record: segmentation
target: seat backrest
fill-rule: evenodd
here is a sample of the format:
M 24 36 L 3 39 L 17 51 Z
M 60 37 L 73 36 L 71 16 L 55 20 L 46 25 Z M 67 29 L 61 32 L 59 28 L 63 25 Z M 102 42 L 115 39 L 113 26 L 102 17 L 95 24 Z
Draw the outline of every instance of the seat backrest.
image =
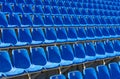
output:
M 43 9 L 42 7 L 44 14 L 51 14 L 52 13 L 50 7 L 51 6 L 46 5 L 48 6 L 43 6 Z M 43 0 L 46 1 L 48 0 Z
M 77 28 L 79 29 L 75 29 L 77 30 L 77 34 L 79 38 L 86 38 L 86 32 L 84 28 Z
M 62 16 L 58 15 L 54 15 L 56 16 L 53 16 L 53 18 L 55 26 L 62 26 L 63 25 Z
M 108 29 L 109 28 L 102 28 L 102 32 L 104 36 L 110 36 Z
M 40 48 L 32 48 L 30 51 L 31 63 L 35 65 L 39 65 L 44 66 L 47 62 L 46 54 L 45 53 L 43 48 L 39 47 Z
M 107 66 L 109 66 L 109 70 L 111 78 L 112 79 L 119 79 L 120 77 L 120 70 L 119 65 L 115 62 L 111 63 Z
M 23 9 L 24 13 L 33 13 L 32 5 L 25 4 L 27 5 L 23 5 Z
M 74 56 L 78 58 L 85 58 L 85 52 L 84 48 L 82 44 L 74 44 L 73 46 L 74 52 Z
M 67 28 L 67 32 L 68 38 L 75 39 L 77 39 L 77 33 L 75 28 Z
M 66 77 L 62 74 L 58 75 L 54 75 L 49 78 L 51 79 L 66 79 Z
M 2 12 L 6 12 L 11 13 L 12 11 L 12 6 L 10 4 L 4 3 L 2 6 Z
M 1 18 L 0 23 L 0 27 L 7 27 L 8 25 L 7 19 L 5 14 L 4 13 L 0 13 L 0 20 Z
M 44 24 L 44 20 L 43 22 L 42 16 L 36 14 L 35 16 L 34 14 L 33 25 L 41 26 L 45 25 Z M 34 26 L 34 27 L 35 27 L 36 26 Z
M 115 29 L 113 28 L 109 28 L 109 31 L 110 35 L 116 35 Z
M 71 17 L 71 21 L 74 26 L 81 24 L 79 22 L 78 16 L 72 15 Z
M 44 16 L 43 17 L 43 18 L 45 25 L 49 26 L 53 26 L 54 22 L 53 24 L 53 20 L 51 16 L 50 15 L 46 15 Z
M 23 68 L 24 69 L 29 68 L 31 64 L 30 57 L 29 57 L 27 49 L 15 49 L 17 50 L 13 50 L 12 53 L 12 58 L 14 66 L 14 67 L 19 68 Z
M 105 51 L 108 53 L 114 53 L 114 50 L 113 45 L 111 41 L 108 41 L 104 42 Z
M 81 24 L 87 24 L 85 19 L 86 18 L 82 16 L 78 16 L 79 22 Z
M 63 14 L 68 14 L 67 9 L 66 11 L 66 7 L 63 7 L 59 8 L 60 13 Z
M 9 72 L 12 68 L 12 64 L 10 58 L 10 57 L 7 51 L 0 51 L 0 72 Z
M 54 6 L 51 8 L 52 14 L 60 14 L 59 8 L 56 6 Z
M 102 28 L 98 28 L 98 27 L 94 29 L 95 36 L 102 37 L 103 35 L 101 29 Z
M 20 42 L 26 42 L 31 43 L 32 41 L 32 37 L 30 31 L 30 29 L 26 29 L 22 28 L 23 29 L 19 29 L 18 32 L 18 38 Z
M 100 65 L 98 66 L 97 67 L 98 79 L 110 79 L 110 76 L 107 66 L 103 65 Z
M 48 60 L 48 61 L 53 62 L 60 63 L 61 61 L 61 57 L 59 48 L 56 46 L 48 46 L 46 49 L 47 53 L 46 53 Z
M 17 13 L 23 13 L 23 11 L 22 4 L 15 4 L 14 7 L 14 9 L 13 9 L 15 13 L 19 12 Z
M 34 11 L 35 13 L 43 14 L 42 6 L 41 5 L 37 5 L 35 6 L 35 10 Z M 36 0 L 36 1 L 39 1 L 39 0 Z M 41 0 L 40 1 L 41 1 Z
M 67 60 L 73 60 L 74 58 L 73 50 L 71 46 L 69 45 L 61 45 L 60 47 L 61 51 L 61 55 L 62 59 Z
M 94 68 L 87 68 L 83 70 L 84 75 L 84 79 L 98 79 L 97 74 Z
M 18 39 L 17 41 L 17 36 L 15 30 L 13 29 L 2 29 L 2 42 L 5 43 L 9 43 L 13 44 L 13 45 L 17 43 Z M 8 38 L 9 38 L 9 39 L 8 40 Z
M 70 17 L 66 15 L 64 15 L 62 16 L 63 22 L 63 24 L 66 25 L 71 25 L 72 23 Z
M 87 28 L 86 33 L 88 37 L 93 37 L 94 39 L 95 35 L 94 30 L 93 28 Z
M 68 79 L 83 79 L 82 74 L 80 71 L 72 71 L 68 73 Z
M 120 41 L 118 40 L 114 40 L 113 43 L 114 51 L 120 52 Z

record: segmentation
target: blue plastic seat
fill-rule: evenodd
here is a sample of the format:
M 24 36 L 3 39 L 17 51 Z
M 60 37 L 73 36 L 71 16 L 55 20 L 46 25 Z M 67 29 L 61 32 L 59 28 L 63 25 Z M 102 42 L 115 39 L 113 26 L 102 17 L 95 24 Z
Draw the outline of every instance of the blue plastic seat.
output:
M 120 28 L 116 28 L 115 31 L 118 37 L 120 37 Z
M 70 7 L 70 2 L 66 1 L 64 3 L 65 7 Z
M 73 44 L 74 53 L 73 51 L 74 55 L 74 61 L 73 61 L 75 64 L 82 63 L 86 61 L 85 55 L 85 51 L 83 45 L 81 44 Z
M 50 76 L 50 79 L 66 79 L 66 77 L 62 74 L 58 75 L 56 75 Z
M 57 6 L 53 6 L 51 9 L 53 15 L 59 15 L 60 13 L 60 12 Z
M 63 25 L 64 26 L 72 26 L 72 23 L 70 17 L 68 15 L 64 15 L 63 17 L 62 15 Z
M 29 14 L 25 14 L 21 16 L 21 27 L 29 27 L 33 26 L 32 18 Z
M 64 2 L 63 1 L 59 1 L 57 2 L 58 6 L 64 6 Z
M 46 15 L 44 16 L 43 17 L 44 23 L 45 25 L 43 26 L 53 26 L 54 24 L 53 19 L 50 15 Z
M 80 10 L 80 15 L 87 15 L 86 9 L 82 8 L 78 9 Z
M 57 40 L 57 42 L 66 42 L 68 38 L 67 33 L 65 28 L 56 28 Z
M 68 66 L 72 64 L 73 64 L 74 56 L 72 47 L 69 45 L 61 45 L 60 47 L 61 51 L 61 55 L 62 59 L 60 65 L 63 66 Z
M 34 12 L 39 14 L 43 14 L 42 6 L 40 5 L 36 5 L 34 11 Z M 37 1 L 38 0 L 36 0 L 36 1 Z
M 22 28 L 23 29 L 19 29 L 18 32 L 18 40 L 26 45 L 33 43 L 32 42 L 32 37 L 30 31 L 30 29 L 26 29 Z
M 87 28 L 86 31 L 87 39 L 90 40 L 94 40 L 95 38 L 95 34 L 93 28 Z
M 77 37 L 77 33 L 75 28 L 67 28 L 67 31 L 68 41 L 73 42 L 78 40 Z
M 0 23 L 0 27 L 7 27 L 8 25 L 7 19 L 5 14 L 4 13 L 0 13 L 0 20 L 1 18 Z
M 77 7 L 77 2 L 72 2 L 70 3 L 71 7 Z
M 50 5 L 55 6 L 57 6 L 57 1 L 53 0 L 51 2 L 50 0 Z
M 23 5 L 23 9 L 24 13 L 27 13 L 32 14 L 33 12 L 32 8 L 33 6 L 34 5 L 30 5 L 26 4 L 28 5 Z
M 21 21 L 19 15 L 15 14 L 10 14 L 8 17 L 8 27 L 20 27 L 21 25 Z
M 78 16 L 79 22 L 81 26 L 86 26 L 87 23 L 86 22 L 85 17 L 81 16 Z
M 108 29 L 111 36 L 111 38 L 117 38 L 117 36 L 114 28 L 110 28 Z
M 85 53 L 87 62 L 88 61 L 91 61 L 96 60 L 96 52 L 94 46 L 94 44 L 90 42 L 91 43 L 86 43 L 84 44 L 85 48 L 85 52 L 86 51 Z
M 14 4 L 14 6 L 13 10 L 15 13 L 22 14 L 23 12 L 22 4 Z
M 10 4 L 4 3 L 2 6 L 2 12 L 7 13 L 12 13 L 13 9 L 12 11 L 12 6 Z
M 107 66 L 103 65 L 99 65 L 98 67 L 97 65 L 98 78 L 99 79 L 111 79 L 110 76 L 110 74 L 108 70 Z
M 104 45 L 107 57 L 110 58 L 108 57 L 112 57 L 116 56 L 117 52 L 114 52 L 114 50 L 113 45 L 111 41 L 107 41 L 103 43 L 105 44 Z
M 20 75 L 24 73 L 24 70 L 20 68 L 15 68 L 11 61 L 10 57 L 7 51 L 0 51 L 0 77 L 4 77 L 2 76 L 6 77 L 10 77 Z
M 80 71 L 72 71 L 68 73 L 68 79 L 83 79 L 82 74 Z
M 51 14 L 52 13 L 51 10 L 50 6 L 45 6 L 41 9 L 43 9 L 44 14 Z M 44 0 L 46 1 L 48 0 Z
M 106 24 L 105 17 L 99 17 L 100 24 L 106 26 Z M 101 14 L 101 13 L 100 12 L 100 14 Z
M 75 14 L 73 8 L 72 7 L 68 7 L 67 10 L 68 14 L 73 15 Z
M 50 5 L 50 1 L 48 0 L 44 0 L 42 1 L 43 5 Z
M 62 16 L 56 15 L 54 17 L 53 15 L 54 26 L 63 26 Z
M 76 29 L 78 37 L 78 40 L 86 40 L 87 38 L 86 32 L 84 28 L 80 28 Z
M 35 71 L 41 71 L 43 69 L 47 62 L 47 59 L 45 54 L 44 49 L 39 47 L 40 48 L 32 48 L 30 51 L 31 63 L 33 66 L 33 71 L 35 68 L 35 66 L 37 70 Z
M 63 14 L 68 14 L 67 9 L 66 11 L 66 7 L 63 7 L 59 8 L 60 13 Z
M 118 57 L 119 55 L 120 57 L 120 41 L 118 40 L 114 40 L 113 43 L 114 51 Z
M 92 17 L 93 21 L 95 26 L 101 26 L 99 19 L 99 17 Z
M 112 63 L 111 63 L 107 66 L 109 66 L 109 70 L 111 79 L 120 79 L 120 69 L 118 63 L 114 62 Z
M 96 58 L 99 59 L 105 59 L 107 57 L 106 54 L 104 44 L 101 42 L 96 42 L 95 44 L 96 54 Z
M 55 43 L 57 40 L 57 36 L 54 28 L 46 28 L 45 31 L 45 36 L 46 38 L 45 43 Z
M 103 28 L 101 29 L 102 31 L 104 39 L 105 38 L 110 38 L 110 36 L 108 28 Z
M 96 39 L 103 39 L 103 36 L 101 28 L 98 28 L 98 27 L 94 29 L 94 34 L 95 32 Z
M 25 72 L 34 72 L 38 71 L 42 69 L 42 67 L 34 64 L 31 64 L 30 58 L 28 54 L 28 51 L 25 49 L 17 49 L 12 51 L 12 56 L 14 67 L 17 68 L 24 69 Z
M 83 70 L 84 75 L 84 79 L 98 79 L 97 74 L 94 68 L 87 68 Z
M 42 5 L 42 1 L 40 0 L 34 0 L 36 6 L 37 5 Z
M 32 29 L 31 33 L 32 37 L 32 43 L 30 44 L 43 44 L 45 40 L 45 38 L 43 30 L 39 28 L 35 29 Z
M 76 9 L 75 7 L 74 12 L 76 15 L 80 15 L 81 14 L 79 9 L 77 7 Z
M 87 25 L 88 26 L 94 26 L 93 17 L 87 16 L 85 17 Z
M 74 27 L 75 26 L 80 26 L 80 25 L 79 21 L 78 16 L 72 15 L 71 17 L 71 21 Z
M 38 14 L 36 14 L 35 16 L 34 14 L 33 23 L 33 27 L 40 27 L 44 26 L 44 22 L 42 16 Z
M 25 0 L 16 0 L 17 3 L 20 4 L 22 3 L 25 4 Z
M 7 3 L 16 3 L 16 0 L 6 0 Z
M 26 4 L 34 4 L 34 0 L 25 0 Z
M 60 66 L 61 58 L 60 51 L 58 47 L 56 46 L 49 46 L 46 48 L 47 54 L 46 52 L 47 58 L 47 64 L 43 67 L 48 68 L 52 68 L 59 67 Z

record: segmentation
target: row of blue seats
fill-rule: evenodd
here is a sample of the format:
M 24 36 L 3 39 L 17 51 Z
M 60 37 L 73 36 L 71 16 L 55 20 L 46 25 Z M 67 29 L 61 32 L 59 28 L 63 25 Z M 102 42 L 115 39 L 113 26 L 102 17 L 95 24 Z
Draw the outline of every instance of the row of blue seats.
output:
M 0 51 L 0 77 L 8 77 L 15 76 L 23 74 L 27 72 L 28 73 L 40 71 L 44 69 L 59 68 L 57 67 L 68 66 L 75 64 L 78 64 L 86 62 L 93 61 L 101 59 L 109 58 L 113 57 L 120 56 L 120 41 L 116 40 L 112 41 L 100 42 L 97 42 L 94 44 L 90 42 L 91 43 L 77 44 L 73 44 L 72 46 L 68 44 L 64 45 L 59 46 L 61 47 L 55 46 L 47 46 L 46 49 L 42 48 L 42 47 L 35 48 L 31 48 L 30 51 L 30 57 L 27 49 L 18 49 L 12 50 L 12 61 L 10 58 L 8 51 Z M 46 50 L 46 53 L 45 51 Z
M 35 5 L 37 6 L 29 5 L 24 5 L 20 4 L 16 5 L 16 3 L 14 6 L 9 4 L 3 4 L 1 10 L 1 12 L 9 14 L 7 13 L 14 13 L 21 14 L 26 13 L 31 14 L 35 13 L 44 14 L 58 14 L 56 15 L 65 14 L 71 14 L 76 15 L 74 14 L 79 15 L 94 15 L 109 16 L 119 16 L 120 15 L 120 11 L 114 9 L 112 10 L 111 8 L 107 8 L 110 10 L 99 9 L 95 9 L 91 7 L 91 9 L 86 8 L 82 8 L 78 7 L 80 8 L 69 7 L 65 7 L 51 6 L 41 6 Z
M 68 15 L 44 15 L 36 14 L 32 15 L 28 14 L 24 14 L 20 15 L 16 14 L 5 15 L 4 13 L 0 13 L 0 25 L 1 29 L 3 26 L 3 28 L 6 27 L 39 27 L 54 26 L 70 26 L 68 27 L 77 26 L 95 26 L 93 27 L 100 26 L 118 26 L 120 25 L 119 20 L 120 22 L 120 17 L 116 17 L 112 16 L 114 17 L 106 16 L 108 17 L 104 16 L 97 16 L 81 15 L 70 15 L 72 16 Z
M 108 66 L 106 65 L 99 65 L 95 68 L 92 67 L 86 68 L 83 70 L 83 73 L 79 71 L 74 71 L 68 72 L 68 77 L 66 78 L 63 74 L 55 75 L 51 76 L 50 79 L 120 79 L 120 64 L 119 64 L 115 62 L 108 64 Z
M 53 28 L 48 28 L 44 29 L 36 28 L 31 30 L 29 29 L 18 29 L 17 31 L 13 29 L 2 29 L 1 32 L 1 41 L 0 48 L 3 48 L 13 46 L 19 46 L 32 45 L 49 44 L 56 43 L 73 42 L 85 40 L 93 40 L 106 39 L 119 38 L 120 36 L 120 28 L 86 28 L 88 29 L 80 28 L 55 28 L 57 29 Z

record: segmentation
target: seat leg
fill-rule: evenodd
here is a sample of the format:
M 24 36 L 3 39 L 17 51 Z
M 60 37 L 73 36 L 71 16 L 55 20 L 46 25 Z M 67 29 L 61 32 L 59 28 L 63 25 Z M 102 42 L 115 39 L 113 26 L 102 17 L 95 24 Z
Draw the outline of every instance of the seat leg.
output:
M 27 72 L 28 79 L 31 79 L 31 75 L 28 73 Z
M 62 73 L 60 66 L 59 68 L 58 71 L 59 69 L 59 74 L 63 74 Z

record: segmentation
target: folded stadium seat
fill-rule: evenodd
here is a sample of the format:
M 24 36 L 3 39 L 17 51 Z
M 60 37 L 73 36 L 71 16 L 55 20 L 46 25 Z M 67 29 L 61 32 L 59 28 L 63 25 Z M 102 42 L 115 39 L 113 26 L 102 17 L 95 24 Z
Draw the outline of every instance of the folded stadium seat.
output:
M 113 42 L 114 51 L 118 57 L 119 55 L 120 57 L 120 41 L 118 40 L 113 40 L 115 41 L 111 41 Z
M 76 15 L 80 15 L 81 13 L 80 14 L 80 9 L 78 8 L 74 8 L 74 12 Z
M 118 37 L 120 37 L 120 28 L 118 27 L 119 28 L 115 28 L 115 31 Z
M 67 10 L 68 14 L 70 15 L 74 15 L 75 14 L 73 8 L 72 7 L 68 7 Z
M 26 45 L 28 45 L 32 43 L 32 37 L 30 31 L 30 29 L 25 28 L 27 29 L 23 28 L 21 29 L 19 29 L 18 32 L 18 40 Z
M 45 26 L 54 26 L 54 24 L 53 19 L 51 15 L 45 15 L 44 17 L 43 15 L 44 25 Z
M 113 26 L 113 25 L 110 19 L 109 18 L 111 17 L 106 17 L 104 18 L 105 20 L 107 25 L 105 26 Z
M 45 36 L 43 30 L 39 28 L 36 29 L 35 27 L 34 30 L 33 28 L 31 32 L 32 38 L 32 43 L 30 44 L 43 44 L 45 40 Z
M 24 70 L 20 68 L 15 68 L 12 63 L 9 55 L 7 51 L 0 51 L 0 77 L 10 77 L 20 75 L 24 73 Z
M 87 16 L 85 18 L 86 20 L 86 24 L 87 22 L 86 26 L 94 26 L 93 17 Z
M 16 3 L 21 4 L 25 4 L 25 0 L 16 0 Z
M 28 14 L 23 14 L 21 17 L 20 15 L 21 19 L 21 27 L 32 27 L 33 26 L 32 17 Z
M 73 62 L 76 64 L 85 62 L 86 60 L 85 56 L 85 52 L 84 48 L 82 44 L 73 44 L 73 50 L 74 48 L 73 52 L 74 50 L 73 54 L 74 52 L 74 58 Z
M 71 27 L 72 25 L 72 23 L 69 15 L 63 15 L 62 18 L 63 22 L 63 26 L 67 26 Z
M 45 31 L 45 35 L 46 39 L 44 43 L 56 43 L 57 39 L 57 37 L 56 32 L 54 28 L 46 28 Z
M 90 68 L 87 68 L 83 70 L 84 78 L 85 79 L 98 79 L 97 74 L 94 68 L 90 67 L 92 68 L 88 67 Z
M 43 48 L 39 47 L 39 48 L 32 48 L 30 50 L 31 63 L 33 65 L 33 68 L 34 68 L 35 65 L 37 70 L 38 69 L 38 71 L 42 70 L 44 67 L 46 65 L 47 61 L 46 55 Z M 34 69 L 33 69 L 34 70 Z
M 58 6 L 64 6 L 64 1 L 59 1 L 57 2 Z
M 77 3 L 77 7 L 82 8 L 82 3 L 78 2 Z
M 50 79 L 66 79 L 66 77 L 62 74 L 58 75 L 56 75 L 50 76 Z
M 17 50 L 13 50 L 12 53 L 12 58 L 15 69 L 16 68 L 24 69 L 25 72 L 35 72 L 40 70 L 43 68 L 39 65 L 31 64 L 30 57 L 29 57 L 27 49 L 15 49 Z M 38 53 L 38 52 L 37 51 L 37 53 Z
M 78 40 L 77 37 L 77 33 L 75 28 L 67 28 L 67 34 L 69 43 L 70 42 L 74 42 Z
M 92 16 L 92 18 L 94 25 L 92 26 L 101 26 L 99 19 L 99 16 Z
M 63 66 L 68 66 L 72 64 L 73 64 L 74 56 L 72 47 L 69 45 L 61 45 L 60 47 L 61 51 L 61 55 L 62 59 L 60 65 Z
M 101 28 L 103 34 L 103 38 L 111 38 L 108 28 Z
M 43 0 L 42 3 L 44 5 L 50 5 L 50 0 Z
M 65 28 L 62 28 L 58 27 L 60 28 L 56 28 L 57 40 L 57 42 L 67 42 L 68 38 L 67 33 Z
M 96 67 L 97 69 L 98 79 L 111 79 L 110 76 L 110 74 L 108 70 L 107 66 L 103 65 L 100 65 Z
M 92 10 L 90 9 L 86 9 L 87 15 L 90 16 L 88 15 L 93 15 L 93 8 Z
M 59 8 L 57 6 L 53 6 L 52 8 L 51 6 L 52 15 L 59 15 L 60 13 Z
M 64 4 L 65 7 L 70 7 L 70 1 L 65 1 Z
M 53 15 L 54 26 L 63 26 L 62 16 L 60 15 L 55 15 L 54 17 Z
M 117 38 L 118 37 L 115 31 L 115 28 L 113 27 L 108 29 L 111 36 L 111 38 Z
M 118 63 L 114 62 L 112 63 L 111 63 L 107 66 L 109 66 L 109 70 L 111 79 L 120 79 L 120 69 Z
M 42 6 L 42 7 L 44 14 L 51 14 L 51 12 L 52 14 L 51 9 L 49 5 L 45 6 Z M 46 1 L 47 0 L 45 0 L 45 1 Z
M 15 14 L 10 14 L 8 17 L 8 27 L 20 27 L 21 25 L 21 21 L 19 15 Z
M 32 14 L 33 12 L 33 8 L 32 10 L 33 6 L 34 5 L 27 4 L 25 5 L 23 5 L 23 9 L 24 13 Z
M 116 17 L 115 16 L 111 18 L 111 21 L 114 26 L 119 26 L 119 22 L 118 22 Z
M 71 2 L 70 5 L 72 7 L 77 7 L 77 2 Z
M 46 51 L 47 59 L 47 64 L 43 67 L 46 68 L 52 68 L 59 67 L 61 62 L 62 62 L 61 59 L 60 51 L 58 47 L 56 46 L 48 46 L 46 49 L 47 53 Z
M 93 9 L 93 15 L 94 15 L 98 16 L 99 14 L 99 9 Z
M 11 5 L 8 3 L 4 3 L 3 2 L 1 11 L 5 13 L 12 13 L 13 10 Z
M 34 0 L 25 0 L 26 4 L 34 4 Z
M 0 27 L 7 27 L 8 25 L 7 19 L 5 14 L 1 12 L 0 15 L 0 20 L 1 18 L 0 23 Z
M 57 1 L 55 0 L 51 0 L 50 3 L 51 6 L 58 6 Z
M 33 23 L 33 27 L 43 27 L 44 26 L 44 22 L 42 16 L 43 15 L 35 14 L 33 20 L 32 19 Z
M 16 0 L 6 0 L 7 3 L 16 3 Z
M 78 40 L 86 40 L 87 38 L 86 32 L 85 28 L 78 28 L 77 27 L 76 32 L 77 30 Z
M 87 24 L 85 17 L 86 16 L 78 16 L 79 22 L 81 27 L 82 26 L 86 26 Z
M 105 17 L 99 17 L 99 19 L 101 26 L 107 26 L 107 24 L 105 20 Z
M 82 74 L 80 71 L 72 71 L 68 73 L 68 79 L 83 79 Z
M 36 5 L 34 11 L 34 13 L 38 14 L 36 13 L 40 14 L 43 14 L 42 6 L 40 5 Z
M 96 60 L 96 53 L 95 48 L 93 43 L 84 43 L 85 51 L 86 59 L 87 61 L 91 61 Z
M 96 27 L 95 29 L 94 27 L 94 31 L 96 38 L 97 39 L 103 39 L 103 34 L 101 28 Z
M 80 11 L 80 15 L 87 15 L 87 13 L 86 9 L 81 8 L 79 9 Z
M 94 31 L 94 28 L 87 28 L 86 30 L 87 40 L 95 40 L 96 38 Z
M 22 14 L 23 12 L 22 4 L 14 4 L 13 11 L 13 12 L 17 14 L 18 12 L 18 14 Z
M 107 56 L 105 50 L 104 44 L 101 42 L 96 42 L 95 44 L 96 56 L 97 59 L 105 59 Z
M 71 17 L 71 21 L 74 27 L 75 26 L 80 26 L 80 25 L 79 21 L 78 16 L 72 15 Z
M 61 14 L 68 14 L 68 11 L 67 13 L 66 7 L 60 7 L 59 10 Z
M 108 41 L 104 42 L 104 44 L 106 55 L 108 58 L 111 57 L 115 57 L 116 56 L 116 52 L 114 52 L 114 49 L 111 41 Z

